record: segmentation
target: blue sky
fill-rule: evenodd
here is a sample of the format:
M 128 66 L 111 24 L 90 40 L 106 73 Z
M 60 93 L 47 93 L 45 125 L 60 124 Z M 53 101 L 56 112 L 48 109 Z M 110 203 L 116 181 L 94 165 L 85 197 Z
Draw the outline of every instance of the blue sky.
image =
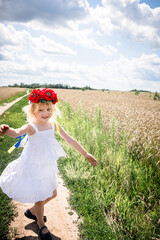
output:
M 14 0 L 10 1 L 0 0 L 0 86 L 17 83 L 58 83 L 81 87 L 86 86 L 99 89 L 105 89 L 118 90 L 122 91 L 136 89 L 152 91 L 160 91 L 160 1 L 156 0 L 104 0 L 100 1 L 96 0 L 56 0 L 52 1 L 48 0 Z

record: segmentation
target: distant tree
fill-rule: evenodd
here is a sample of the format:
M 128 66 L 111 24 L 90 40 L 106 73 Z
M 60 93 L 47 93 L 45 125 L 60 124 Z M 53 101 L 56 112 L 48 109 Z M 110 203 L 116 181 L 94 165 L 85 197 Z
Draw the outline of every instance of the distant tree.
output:
M 74 86 L 72 87 L 67 84 L 63 84 L 65 85 L 59 83 L 57 84 L 46 84 L 48 83 L 42 84 L 38 83 L 26 84 L 22 82 L 18 85 L 18 84 L 9 85 L 7 86 L 14 87 L 29 88 L 33 89 L 37 88 L 35 89 L 40 88 L 49 88 L 64 89 L 75 89 L 79 90 L 83 88 L 78 87 Z M 89 90 L 93 89 L 89 86 L 87 86 L 83 87 L 84 90 Z

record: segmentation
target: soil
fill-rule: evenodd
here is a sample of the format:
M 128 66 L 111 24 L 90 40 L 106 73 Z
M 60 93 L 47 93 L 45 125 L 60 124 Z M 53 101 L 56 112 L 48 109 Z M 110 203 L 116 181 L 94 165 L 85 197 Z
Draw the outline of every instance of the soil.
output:
M 49 202 L 45 205 L 45 215 L 47 216 L 47 220 L 46 225 L 50 231 L 52 236 L 52 240 L 77 240 L 79 239 L 78 234 L 78 217 L 76 213 L 71 208 L 68 202 L 68 199 L 70 194 L 68 189 L 66 188 L 60 175 L 58 175 L 58 183 L 59 185 L 57 191 L 58 192 L 57 197 Z M 14 240 L 34 240 L 38 239 L 38 228 L 36 222 L 32 220 L 25 217 L 24 213 L 28 207 L 29 208 L 33 205 L 31 204 L 22 204 L 18 202 L 13 202 L 16 204 L 18 211 L 18 217 L 12 222 L 11 227 L 16 229 L 16 236 L 11 239 Z
M 46 225 L 50 231 L 52 235 L 52 240 L 79 240 L 78 233 L 78 223 L 79 219 L 77 213 L 71 209 L 68 201 L 70 193 L 68 189 L 65 186 L 63 180 L 58 173 L 58 183 L 59 185 L 57 191 L 57 197 L 49 202 L 45 206 L 45 214 L 47 217 L 47 221 Z M 28 207 L 29 209 L 33 204 L 22 204 L 18 202 L 13 202 L 17 207 L 18 215 L 11 224 L 11 228 L 13 228 L 13 235 L 12 240 L 34 240 L 38 239 L 38 228 L 36 222 L 32 220 L 25 217 L 24 213 Z M 4 106 L 0 106 L 0 116 L 7 110 L 15 103 L 23 97 L 17 99 L 11 103 L 9 103 Z

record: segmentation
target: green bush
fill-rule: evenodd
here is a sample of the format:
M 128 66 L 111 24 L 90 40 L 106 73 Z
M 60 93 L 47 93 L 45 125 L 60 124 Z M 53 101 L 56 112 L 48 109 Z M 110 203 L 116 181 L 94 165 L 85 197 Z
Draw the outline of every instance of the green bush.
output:
M 136 90 L 135 93 L 135 95 L 139 95 L 140 93 L 140 91 Z
M 160 94 L 157 92 L 155 92 L 154 97 L 153 96 L 154 100 L 159 100 L 160 98 Z

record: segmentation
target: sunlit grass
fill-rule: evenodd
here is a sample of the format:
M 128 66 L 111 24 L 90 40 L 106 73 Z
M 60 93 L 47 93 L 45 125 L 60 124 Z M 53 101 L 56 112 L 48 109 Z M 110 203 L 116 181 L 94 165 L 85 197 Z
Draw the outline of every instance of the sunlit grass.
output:
M 16 207 L 12 204 L 11 200 L 0 190 L 0 239 L 10 239 L 10 232 L 13 232 L 10 228 L 10 224 L 11 222 L 17 214 L 17 212 Z M 11 126 L 12 127 L 17 128 L 21 126 L 25 123 L 25 115 L 22 111 L 22 107 L 28 102 L 27 97 L 26 97 L 17 103 L 0 117 L 0 124 L 5 123 Z M 8 137 L 9 136 L 4 135 L 3 137 L 0 137 L 0 175 L 4 169 L 8 164 L 10 162 L 17 158 L 18 158 L 19 154 L 22 149 L 17 149 L 10 154 L 9 155 L 7 151 L 16 141 L 16 139 Z M 17 97 L 19 96 L 18 94 Z
M 67 184 L 72 192 L 70 201 L 79 214 L 83 221 L 80 227 L 82 239 L 144 239 L 159 238 L 159 218 L 160 214 L 159 199 L 160 182 L 159 181 L 160 173 L 156 164 L 146 159 L 146 162 L 136 157 L 132 157 L 132 153 L 128 151 L 125 133 L 117 134 L 116 125 L 116 120 L 112 119 L 109 129 L 103 127 L 103 122 L 101 113 L 101 109 L 97 108 L 94 118 L 89 116 L 85 110 L 80 105 L 79 110 L 71 110 L 69 104 L 64 104 L 60 106 L 64 116 L 59 120 L 63 127 L 87 149 L 91 153 L 98 159 L 99 163 L 96 168 L 91 167 L 87 161 L 78 153 L 67 145 L 62 141 L 63 146 L 68 154 L 68 158 L 59 161 L 59 167 L 65 178 Z

